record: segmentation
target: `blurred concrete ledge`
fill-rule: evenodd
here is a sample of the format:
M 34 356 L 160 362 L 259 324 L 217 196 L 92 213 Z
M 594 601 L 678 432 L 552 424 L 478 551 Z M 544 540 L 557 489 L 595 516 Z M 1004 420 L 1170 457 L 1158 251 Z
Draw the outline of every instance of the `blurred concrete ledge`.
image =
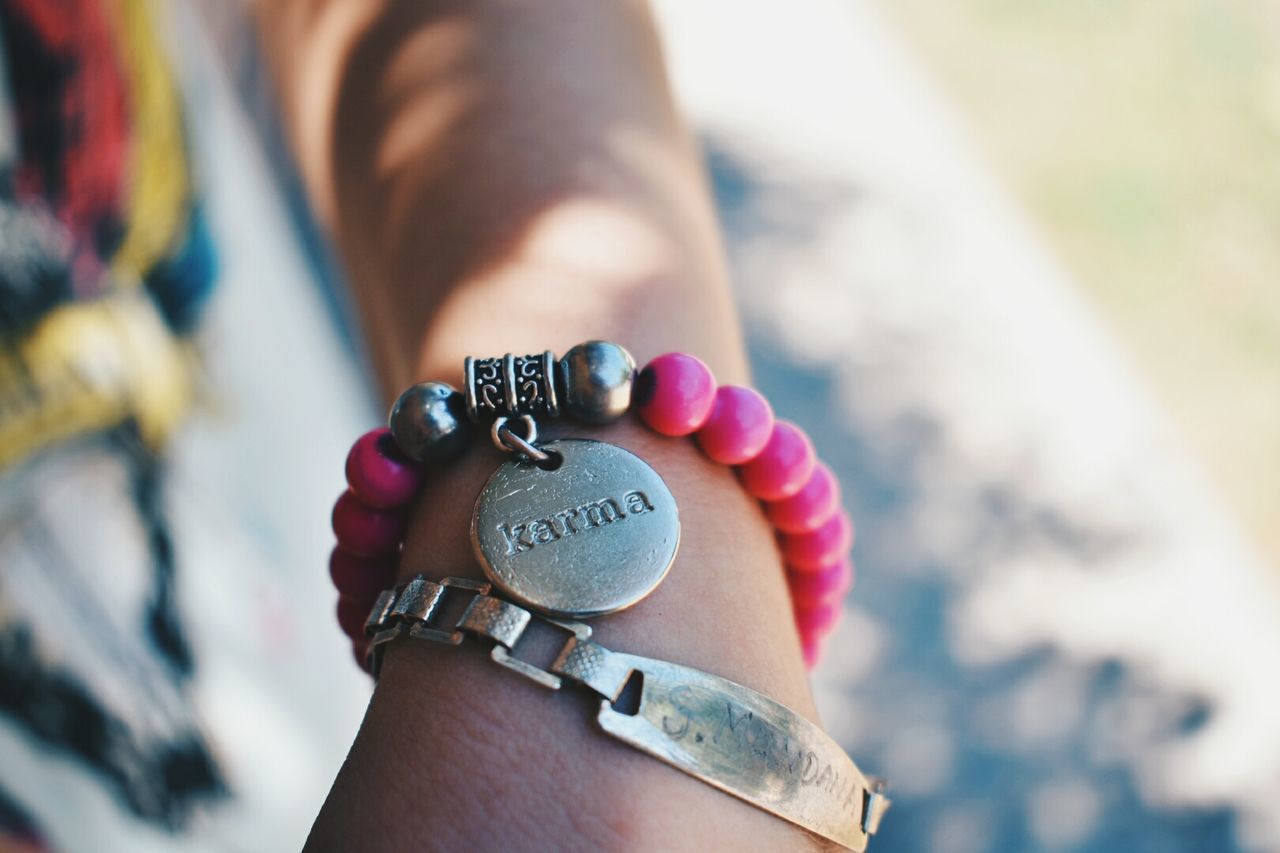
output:
M 1151 396 L 1018 209 L 980 161 L 956 116 L 864 0 L 678 3 L 658 2 L 676 87 L 707 144 L 759 381 L 783 411 L 808 427 L 837 467 L 857 512 L 859 578 L 849 615 L 817 680 L 826 720 L 865 765 L 895 778 L 899 796 L 879 849 L 1134 849 L 1222 849 L 1280 847 L 1280 684 L 1271 674 L 1280 655 L 1280 584 L 1207 482 Z

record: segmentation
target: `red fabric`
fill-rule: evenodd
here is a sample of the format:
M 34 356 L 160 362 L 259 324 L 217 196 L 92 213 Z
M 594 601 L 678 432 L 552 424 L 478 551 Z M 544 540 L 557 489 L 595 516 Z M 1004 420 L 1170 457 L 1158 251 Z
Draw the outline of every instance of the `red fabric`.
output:
M 94 293 L 104 285 L 99 258 L 109 256 L 123 231 L 127 147 L 129 142 L 129 110 L 126 80 L 101 0 L 3 0 L 4 30 L 20 153 L 15 172 L 15 189 L 19 200 L 45 202 L 69 231 L 77 248 L 76 287 Z

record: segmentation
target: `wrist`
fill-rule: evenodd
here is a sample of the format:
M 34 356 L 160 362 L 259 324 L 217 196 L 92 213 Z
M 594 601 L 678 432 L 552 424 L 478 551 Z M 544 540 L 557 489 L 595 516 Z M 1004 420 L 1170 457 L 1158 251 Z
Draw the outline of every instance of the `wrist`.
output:
M 394 683 L 429 686 L 431 701 L 400 713 L 430 718 L 437 705 L 508 708 L 511 689 L 481 672 L 453 673 L 453 663 L 405 651 L 404 638 L 489 649 L 491 659 L 545 687 L 573 686 L 603 698 L 597 722 L 613 737 L 825 837 L 861 850 L 888 802 L 814 722 L 796 631 L 815 647 L 840 605 L 829 597 L 847 564 L 853 529 L 839 506 L 838 488 L 797 426 L 775 419 L 766 401 L 749 388 L 718 386 L 705 364 L 693 356 L 671 353 L 655 358 L 637 376 L 631 355 L 616 345 L 596 340 L 574 347 L 558 360 L 552 353 L 465 360 L 463 392 L 435 381 L 415 385 L 398 398 L 387 429 L 373 430 L 356 443 L 347 461 L 349 488 L 335 508 L 336 556 L 368 554 L 370 573 L 407 582 L 378 596 L 365 625 L 350 625 L 350 604 L 360 599 L 350 572 L 335 570 L 340 617 L 362 664 Z M 476 737 L 515 738 L 544 762 L 548 754 L 578 755 L 581 750 L 526 729 L 549 709 L 531 706 L 527 714 L 486 718 L 481 730 L 457 729 L 463 749 Z M 681 744 L 680 718 L 702 737 Z M 614 705 L 633 687 L 636 705 Z M 592 775 L 613 780 L 613 771 L 595 767 Z
M 691 439 L 672 439 L 652 433 L 631 416 L 604 427 L 555 424 L 544 429 L 546 437 L 577 436 L 607 441 L 630 451 L 649 463 L 665 480 L 680 508 L 682 534 L 679 552 L 667 577 L 642 604 L 592 621 L 599 637 L 618 647 L 711 670 L 765 693 L 813 719 L 814 712 L 803 669 L 783 571 L 776 543 L 757 503 L 742 491 L 732 471 L 703 457 Z M 472 506 L 486 479 L 505 458 L 486 441 L 477 439 L 455 463 L 434 470 L 413 509 L 398 570 L 400 581 L 420 573 L 434 579 L 455 575 L 483 580 L 468 535 Z

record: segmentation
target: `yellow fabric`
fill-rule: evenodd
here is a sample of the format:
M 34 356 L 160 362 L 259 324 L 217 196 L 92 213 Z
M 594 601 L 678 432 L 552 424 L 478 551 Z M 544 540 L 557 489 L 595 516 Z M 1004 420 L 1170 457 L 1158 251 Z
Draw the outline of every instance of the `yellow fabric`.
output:
M 122 63 L 129 83 L 132 139 L 129 168 L 130 180 L 126 200 L 126 233 L 110 265 L 122 284 L 138 281 L 159 260 L 172 252 L 184 227 L 190 178 L 182 129 L 179 98 L 169 64 L 152 26 L 157 5 L 147 0 L 114 0 L 116 14 L 112 15 Z
M 152 299 L 136 286 L 154 265 L 177 250 L 187 228 L 190 180 L 178 93 L 167 58 L 152 26 L 158 5 L 150 0 L 105 0 L 129 90 L 131 129 L 124 237 L 110 264 L 115 286 L 99 300 L 59 305 L 18 340 L 0 341 L 0 468 L 66 440 L 113 428 L 132 418 L 138 425 L 144 442 L 156 449 L 173 432 L 193 400 L 194 368 L 190 352 L 168 327 Z
M 115 293 L 95 302 L 69 303 L 54 310 L 12 349 L 0 350 L 0 467 L 66 439 L 114 427 L 129 418 L 137 420 L 142 438 L 149 446 L 158 447 L 179 422 L 192 399 L 192 373 L 184 346 L 171 334 L 149 297 L 135 290 Z

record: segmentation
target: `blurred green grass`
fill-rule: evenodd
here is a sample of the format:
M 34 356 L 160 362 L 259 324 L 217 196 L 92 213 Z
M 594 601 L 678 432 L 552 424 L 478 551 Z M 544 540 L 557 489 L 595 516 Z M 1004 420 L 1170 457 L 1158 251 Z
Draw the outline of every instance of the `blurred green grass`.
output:
M 986 156 L 1033 215 L 1055 251 L 1143 370 L 1209 473 L 1254 533 L 1273 565 L 1280 566 L 1280 3 L 1240 0 L 875 0 L 946 93 L 959 105 Z

